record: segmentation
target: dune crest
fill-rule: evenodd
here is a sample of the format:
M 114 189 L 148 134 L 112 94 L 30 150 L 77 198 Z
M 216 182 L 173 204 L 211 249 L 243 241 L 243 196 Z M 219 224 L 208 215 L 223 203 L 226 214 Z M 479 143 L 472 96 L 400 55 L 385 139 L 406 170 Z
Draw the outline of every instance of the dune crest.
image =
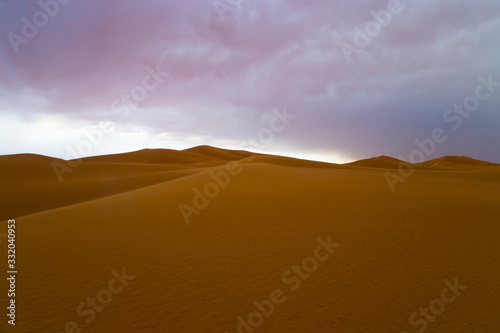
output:
M 365 159 L 349 163 L 347 164 L 349 165 L 363 167 L 374 168 L 393 169 L 397 169 L 401 163 L 408 163 L 401 160 L 388 156 L 382 155 L 382 156 Z
M 44 162 L 61 161 L 65 161 L 61 159 L 48 156 L 36 154 L 24 153 L 26 154 L 20 154 L 4 155 L 0 156 L 0 164 L 3 160 L 4 161 L 35 162 Z
M 0 193 L 0 199 L 10 209 L 0 212 L 0 219 L 5 219 L 11 216 L 23 216 L 92 200 L 97 200 L 102 198 L 159 184 L 199 173 L 206 173 L 231 161 L 236 161 L 243 166 L 254 165 L 266 165 L 290 168 L 299 168 L 312 172 L 316 169 L 334 169 L 355 170 L 362 176 L 363 170 L 397 169 L 403 161 L 387 156 L 381 156 L 341 165 L 273 155 L 260 154 L 244 151 L 223 149 L 204 145 L 191 148 L 180 151 L 171 149 L 147 149 L 126 153 L 83 158 L 81 164 L 65 176 L 65 180 L 60 184 L 52 168 L 52 162 L 64 163 L 64 160 L 35 154 L 21 154 L 0 156 L 0 180 L 11 190 Z M 445 156 L 440 158 L 413 165 L 418 171 L 447 170 L 473 170 L 499 165 L 466 157 Z
M 182 151 L 212 158 L 217 159 L 228 161 L 233 161 L 240 160 L 247 157 L 254 155 L 260 155 L 262 154 L 252 153 L 247 151 L 241 150 L 231 150 L 219 148 L 214 147 L 206 145 L 202 145 L 182 150 Z

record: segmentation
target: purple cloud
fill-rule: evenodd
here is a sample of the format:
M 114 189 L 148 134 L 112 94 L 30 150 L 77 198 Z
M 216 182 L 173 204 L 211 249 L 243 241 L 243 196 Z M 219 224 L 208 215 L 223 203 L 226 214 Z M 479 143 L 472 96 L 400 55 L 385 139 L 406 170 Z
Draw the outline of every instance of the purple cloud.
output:
M 387 10 L 389 1 L 280 1 L 240 0 L 238 6 L 223 0 L 229 7 L 222 21 L 211 1 L 168 2 L 156 1 L 69 1 L 43 0 L 36 2 L 5 0 L 0 2 L 0 72 L 0 114 L 4 127 L 19 126 L 20 131 L 11 135 L 28 137 L 26 132 L 40 125 L 40 119 L 60 119 L 52 133 L 54 150 L 45 150 L 24 140 L 5 148 L 1 153 L 30 151 L 63 156 L 64 144 L 60 139 L 72 128 L 76 130 L 108 118 L 116 124 L 116 130 L 97 152 L 114 152 L 120 139 L 120 149 L 137 148 L 137 137 L 125 138 L 120 131 L 140 131 L 144 137 L 140 144 L 175 148 L 200 141 L 232 146 L 254 134 L 266 125 L 266 118 L 273 108 L 287 107 L 298 119 L 265 148 L 294 155 L 309 152 L 342 156 L 346 159 L 357 159 L 384 154 L 393 156 L 408 155 L 415 147 L 414 140 L 427 138 L 435 127 L 449 129 L 449 140 L 438 147 L 434 157 L 449 154 L 465 155 L 500 163 L 499 105 L 500 89 L 494 93 L 454 132 L 442 118 L 446 110 L 475 92 L 479 76 L 491 76 L 500 83 L 499 55 L 500 2 L 492 0 L 483 1 L 480 7 L 468 1 L 400 1 L 405 10 L 393 16 L 388 24 L 347 62 L 339 43 L 354 45 L 357 27 L 363 32 L 367 24 L 375 19 L 372 13 Z M 150 68 L 169 75 L 123 117 L 112 103 L 140 90 Z M 30 23 L 36 28 L 31 39 L 23 35 Z M 13 34 L 26 39 L 13 47 Z M 172 140 L 162 141 L 164 137 L 185 139 L 173 145 Z M 2 140 L 17 141 L 3 134 Z

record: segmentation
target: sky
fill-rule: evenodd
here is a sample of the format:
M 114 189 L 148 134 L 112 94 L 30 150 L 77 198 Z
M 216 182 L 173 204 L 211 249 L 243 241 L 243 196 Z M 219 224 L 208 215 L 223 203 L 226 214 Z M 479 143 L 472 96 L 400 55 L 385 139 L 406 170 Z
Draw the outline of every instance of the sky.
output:
M 395 0 L 387 1 L 365 0 L 334 1 L 330 0 L 193 0 L 187 1 L 143 0 L 44 0 L 38 1 L 0 0 L 0 154 L 33 153 L 63 158 L 71 158 L 131 151 L 147 148 L 183 149 L 199 145 L 210 145 L 231 149 L 243 149 L 341 163 L 382 155 L 418 162 L 446 155 L 463 155 L 500 163 L 500 2 L 496 0 Z

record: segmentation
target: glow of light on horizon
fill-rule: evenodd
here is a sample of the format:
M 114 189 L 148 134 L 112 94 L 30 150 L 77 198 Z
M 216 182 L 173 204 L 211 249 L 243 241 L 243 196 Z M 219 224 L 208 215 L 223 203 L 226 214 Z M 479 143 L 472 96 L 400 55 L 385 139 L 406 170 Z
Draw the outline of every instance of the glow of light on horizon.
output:
M 293 151 L 291 151 L 255 151 L 259 153 L 275 155 L 291 157 L 295 158 L 300 159 L 315 161 L 330 163 L 339 164 L 343 164 L 352 162 L 355 160 L 329 153 L 308 153 Z
M 86 139 L 85 133 L 91 133 L 98 127 L 94 123 L 83 121 L 76 123 L 61 115 L 37 114 L 27 123 L 21 115 L 11 112 L 0 115 L 0 141 L 9 143 L 9 145 L 0 147 L 0 154 L 32 153 L 65 159 L 68 154 L 68 148 L 76 149 L 78 142 Z M 160 148 L 181 150 L 200 145 L 209 145 L 223 149 L 242 150 L 247 150 L 257 153 L 270 154 L 331 163 L 347 163 L 349 160 L 333 154 L 309 153 L 290 150 L 267 150 L 249 149 L 242 146 L 242 141 L 210 138 L 206 136 L 198 136 L 186 134 L 165 133 L 155 134 L 147 132 L 144 128 L 136 126 L 124 126 L 115 124 L 115 129 L 111 132 L 103 135 L 101 144 L 94 145 L 90 154 L 83 154 L 77 157 L 85 157 L 99 155 L 123 153 L 148 148 Z M 18 136 L 15 141 L 11 140 L 18 132 L 25 133 L 20 140 Z

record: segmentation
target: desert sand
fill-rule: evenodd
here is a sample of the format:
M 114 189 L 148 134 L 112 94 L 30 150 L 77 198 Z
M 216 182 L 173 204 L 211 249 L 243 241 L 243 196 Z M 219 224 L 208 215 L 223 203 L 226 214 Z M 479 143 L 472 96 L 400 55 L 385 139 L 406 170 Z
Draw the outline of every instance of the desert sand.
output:
M 424 332 L 500 332 L 500 166 L 464 157 L 445 157 L 415 165 L 415 172 L 391 192 L 384 174 L 397 171 L 400 161 L 384 156 L 343 165 L 330 164 L 200 146 L 183 151 L 147 150 L 124 154 L 86 158 L 59 182 L 51 164 L 67 162 L 43 156 L 25 154 L 0 157 L 1 197 L 0 235 L 6 233 L 7 220 L 15 218 L 17 226 L 17 319 L 15 327 L 11 327 L 2 312 L 0 332 L 222 332 Z M 430 306 L 439 314 L 427 319 L 419 314 L 410 325 L 411 314 Z M 106 302 L 93 311 L 86 300 L 97 296 Z M 467 289 L 441 291 L 456 280 Z M 0 296 L 3 310 L 7 305 L 6 282 Z M 113 272 L 125 273 L 130 278 L 120 284 Z M 196 193 L 204 192 L 207 186 L 211 198 L 195 198 Z M 6 238 L 0 238 L 2 253 L 6 253 Z M 259 313 L 254 301 L 268 307 Z M 328 248 L 320 244 L 329 240 L 336 246 Z M 183 216 L 179 206 L 192 209 Z M 294 273 L 293 265 L 299 265 L 300 273 Z

